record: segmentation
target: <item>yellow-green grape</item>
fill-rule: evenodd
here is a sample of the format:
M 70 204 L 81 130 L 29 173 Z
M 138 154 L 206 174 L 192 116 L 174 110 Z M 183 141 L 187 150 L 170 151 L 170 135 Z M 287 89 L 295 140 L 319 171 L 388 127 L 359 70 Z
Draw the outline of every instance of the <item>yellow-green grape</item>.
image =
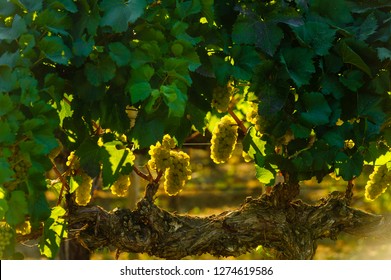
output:
M 151 158 L 148 162 L 149 167 L 156 170 L 161 170 L 163 171 L 170 166 L 170 150 L 175 147 L 175 140 L 168 135 L 165 135 L 162 140 L 162 144 L 158 141 L 155 145 L 151 145 L 148 153 L 151 157 Z
M 16 234 L 25 235 L 29 234 L 30 232 L 31 234 L 31 225 L 29 221 L 25 221 L 25 222 L 17 226 L 15 230 L 16 230 Z
M 115 183 L 110 188 L 112 193 L 120 197 L 125 197 L 128 193 L 128 191 L 131 185 L 131 183 L 129 175 L 123 175 L 121 174 Z
M 0 259 L 2 259 L 4 254 L 5 248 L 9 245 L 11 244 L 11 240 L 13 236 L 12 231 L 12 230 L 7 224 L 3 223 L 0 226 Z
M 90 202 L 91 198 L 91 192 L 93 179 L 85 173 L 83 172 L 81 175 L 82 179 L 81 183 L 77 188 L 75 191 L 76 201 L 77 204 L 81 206 L 85 206 L 86 205 Z
M 18 147 L 15 147 L 11 149 L 13 153 L 12 154 L 8 159 L 8 161 L 10 165 L 14 172 L 14 174 L 11 181 L 4 184 L 5 187 L 9 190 L 13 190 L 22 182 L 26 180 L 28 171 L 31 166 L 32 166 L 31 163 L 27 157 L 21 153 L 20 152 Z
M 72 171 L 77 170 L 80 168 L 80 162 L 78 157 L 76 156 L 74 151 L 72 151 L 68 157 L 67 160 L 66 164 Z
M 181 151 L 170 151 L 170 163 L 169 167 L 165 170 L 164 177 L 164 188 L 167 194 L 171 196 L 176 195 L 182 190 L 186 183 L 191 177 L 190 159 L 189 155 Z
M 135 124 L 138 113 L 138 109 L 132 106 L 128 106 L 130 105 L 126 106 L 126 112 L 128 117 L 130 121 L 130 128 L 133 128 Z
M 387 167 L 386 165 L 383 165 L 379 166 L 375 166 L 374 171 L 370 174 L 369 179 L 365 187 L 365 197 L 370 200 L 374 200 L 386 191 L 390 183 L 391 177 L 391 172 L 389 172 Z
M 215 127 L 212 132 L 211 147 L 211 157 L 214 162 L 218 164 L 226 162 L 232 155 L 234 149 L 237 141 L 238 133 L 238 128 L 235 122 L 230 116 L 226 115 L 220 121 Z
M 258 132 L 263 133 L 264 127 L 264 123 L 265 123 L 260 115 L 259 116 L 258 109 L 258 104 L 253 102 L 252 101 L 250 105 L 251 109 L 246 113 L 246 120 L 253 125 Z
M 353 140 L 349 139 L 350 140 L 345 140 L 344 143 L 344 148 L 346 149 L 350 149 L 354 148 L 355 144 Z
M 214 89 L 213 93 L 212 106 L 212 107 L 216 109 L 217 111 L 221 113 L 223 112 L 227 112 L 231 99 L 232 94 L 232 90 L 230 90 L 230 87 L 226 87 L 218 86 Z

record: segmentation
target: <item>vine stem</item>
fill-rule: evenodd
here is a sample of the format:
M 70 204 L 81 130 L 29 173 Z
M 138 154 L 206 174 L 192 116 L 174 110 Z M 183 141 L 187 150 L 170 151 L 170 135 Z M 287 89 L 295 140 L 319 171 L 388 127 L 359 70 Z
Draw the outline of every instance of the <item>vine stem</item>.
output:
M 68 193 L 69 191 L 69 186 L 65 179 L 61 173 L 58 169 L 54 161 L 52 160 L 51 159 L 52 165 L 54 167 L 52 167 L 54 171 L 60 180 L 62 185 L 59 195 L 58 200 L 56 206 L 60 205 L 60 203 L 61 203 L 64 191 L 64 188 Z
M 247 133 L 247 129 L 244 125 L 243 123 L 237 116 L 234 112 L 230 106 L 228 109 L 228 112 L 233 118 L 238 125 L 241 130 L 244 134 L 245 136 Z
M 151 176 L 150 176 L 146 174 L 145 174 L 134 165 L 133 167 L 133 171 L 139 176 L 145 180 L 149 182 L 151 182 L 152 179 Z

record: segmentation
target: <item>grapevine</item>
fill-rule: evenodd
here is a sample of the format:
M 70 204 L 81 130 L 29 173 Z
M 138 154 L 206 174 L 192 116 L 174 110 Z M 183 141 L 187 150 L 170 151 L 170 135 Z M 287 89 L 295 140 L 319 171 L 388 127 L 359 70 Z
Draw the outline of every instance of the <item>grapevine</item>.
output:
M 212 131 L 211 148 L 211 157 L 214 162 L 218 164 L 226 162 L 232 155 L 234 149 L 237 141 L 238 134 L 238 130 L 237 125 L 234 121 L 230 116 L 226 115 L 220 121 Z
M 369 179 L 365 187 L 365 197 L 370 200 L 374 200 L 377 198 L 386 191 L 390 184 L 391 180 L 391 172 L 389 172 L 387 167 L 386 165 L 382 165 L 380 166 L 375 166 L 374 171 L 369 175 Z

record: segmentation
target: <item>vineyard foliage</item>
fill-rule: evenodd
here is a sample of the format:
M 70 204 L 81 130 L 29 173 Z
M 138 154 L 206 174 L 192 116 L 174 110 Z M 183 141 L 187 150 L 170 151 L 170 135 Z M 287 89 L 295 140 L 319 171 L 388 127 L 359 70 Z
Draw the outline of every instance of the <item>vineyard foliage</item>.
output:
M 166 151 L 171 164 L 183 162 L 182 179 L 168 173 L 157 176 L 180 183 L 165 187 L 172 194 L 179 192 L 190 175 L 188 169 L 188 156 L 177 151 L 191 134 L 211 132 L 219 119 L 229 114 L 233 123 L 229 130 L 239 126 L 238 142 L 242 140 L 246 159 L 255 161 L 258 179 L 263 183 L 273 185 L 276 173 L 281 172 L 287 182 L 297 182 L 315 177 L 320 181 L 329 173 L 348 181 L 360 175 L 364 165 L 386 165 L 386 174 L 390 168 L 391 124 L 391 91 L 390 67 L 391 59 L 391 5 L 388 0 L 365 1 L 289 0 L 282 1 L 220 0 L 0 0 L 0 182 L 1 258 L 17 258 L 14 248 L 19 235 L 41 232 L 40 252 L 50 258 L 56 257 L 61 238 L 66 236 L 64 215 L 67 209 L 64 200 L 67 193 L 81 193 L 83 204 L 88 204 L 92 182 L 100 177 L 103 190 L 124 194 L 130 186 L 129 175 L 134 168 L 135 153 L 161 142 L 164 135 L 170 135 L 176 142 Z M 44 176 L 55 164 L 60 151 L 72 157 L 53 183 Z M 45 195 L 49 187 L 58 191 L 59 203 L 50 206 Z M 368 198 L 379 195 L 368 191 Z M 380 189 L 388 188 L 386 182 Z

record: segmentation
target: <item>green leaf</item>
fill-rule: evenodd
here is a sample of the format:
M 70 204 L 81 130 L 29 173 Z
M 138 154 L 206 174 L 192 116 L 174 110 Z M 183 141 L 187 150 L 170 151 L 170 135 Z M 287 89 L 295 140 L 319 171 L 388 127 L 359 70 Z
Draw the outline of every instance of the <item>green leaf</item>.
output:
M 129 23 L 133 23 L 141 16 L 142 16 L 147 5 L 147 0 L 129 0 L 125 2 L 122 0 L 104 0 L 100 3 L 100 7 L 104 12 L 101 22 L 101 26 L 108 26 L 112 27 L 115 32 L 123 32 L 127 30 Z
M 171 29 L 171 34 L 177 38 L 178 39 L 190 42 L 193 45 L 195 45 L 201 41 L 201 38 L 197 37 L 193 37 L 189 35 L 186 31 L 188 29 L 189 25 L 189 24 L 186 23 L 181 21 L 176 21 L 172 28 Z
M 70 50 L 64 43 L 62 39 L 63 38 L 51 36 L 46 36 L 39 42 L 39 46 L 42 52 L 47 58 L 56 63 L 62 64 L 64 65 L 68 64 L 69 61 L 72 56 L 72 54 Z
M 342 41 L 339 45 L 339 49 L 344 63 L 352 64 L 363 71 L 371 77 L 372 76 L 370 68 L 356 52 L 345 43 L 347 42 Z
M 275 176 L 274 175 L 271 171 L 265 168 L 261 167 L 257 165 L 255 165 L 256 171 L 256 177 L 261 183 L 265 184 L 269 184 L 273 181 Z
M 152 91 L 152 89 L 149 82 L 140 82 L 142 83 L 137 83 L 130 86 L 129 91 L 131 98 L 132 104 L 135 104 L 141 101 L 143 101 L 149 97 Z
M 363 72 L 358 70 L 351 70 L 344 73 L 344 75 L 339 78 L 342 84 L 352 91 L 355 92 L 363 86 L 365 82 Z
M 19 0 L 19 2 L 26 8 L 28 12 L 32 12 L 41 10 L 42 8 L 42 0 Z
M 377 48 L 376 48 L 378 56 L 378 58 L 382 61 L 389 59 L 391 59 L 391 50 L 387 48 L 381 47 Z
M 259 55 L 253 47 L 249 46 L 237 46 L 237 45 L 232 48 L 231 53 L 234 60 L 233 75 L 235 78 L 243 80 L 249 80 L 252 78 L 254 69 L 261 61 Z
M 329 123 L 329 118 L 332 111 L 326 100 L 322 94 L 318 92 L 310 92 L 303 94 L 299 97 L 305 105 L 306 112 L 301 113 L 300 118 L 302 121 L 308 124 L 318 126 L 316 125 L 321 125 Z
M 4 66 L 0 66 L 0 91 L 9 92 L 16 88 L 17 86 L 17 79 L 15 73 L 8 67 Z
M 328 24 L 318 21 L 310 21 L 302 25 L 293 29 L 297 37 L 308 46 L 312 48 L 317 55 L 326 55 L 331 47 L 332 47 L 335 35 L 335 30 L 330 28 Z
M 2 187 L 0 186 L 0 220 L 3 220 L 5 216 L 5 215 L 9 208 L 8 205 L 6 198 L 7 191 Z M 0 157 L 0 167 L 1 165 L 1 161 L 2 159 Z M 0 177 L 1 177 L 2 169 L 1 171 L 0 169 Z M 2 184 L 1 179 L 1 178 L 0 179 L 0 184 Z
M 88 62 L 85 66 L 84 72 L 89 82 L 94 86 L 98 86 L 107 82 L 111 80 L 115 75 L 116 71 L 116 67 L 113 61 L 107 56 L 106 56 L 101 59 L 92 63 Z
M 293 133 L 294 137 L 298 139 L 303 138 L 307 138 L 310 136 L 311 130 L 311 129 L 307 127 L 297 123 L 292 123 L 290 127 Z
M 43 192 L 44 190 L 40 192 L 37 191 L 37 188 L 34 188 L 35 192 L 31 192 L 31 193 L 28 200 L 29 206 L 30 220 L 32 227 L 37 228 L 41 225 L 41 222 L 47 219 L 50 215 L 50 210 L 49 205 Z M 44 185 L 45 181 L 42 180 L 43 181 L 39 183 Z
M 378 26 L 376 18 L 373 13 L 372 13 L 367 16 L 367 17 L 362 23 L 356 32 L 356 35 L 358 39 L 363 41 L 367 39 L 368 39 L 368 37 L 376 32 Z
M 353 19 L 346 1 L 344 0 L 334 0 L 331 5 L 330 0 L 312 0 L 310 5 L 313 11 L 318 13 L 320 15 L 330 19 L 330 20 L 338 25 L 342 25 L 351 22 Z
M 335 159 L 335 164 L 337 172 L 337 175 L 342 177 L 345 181 L 348 181 L 356 177 L 357 177 L 361 174 L 363 165 L 363 157 L 361 153 L 357 152 L 351 157 L 350 157 L 342 152 L 338 153 Z
M 182 118 L 184 114 L 186 106 L 187 99 L 187 95 L 181 92 L 181 91 L 175 84 L 171 84 L 173 85 L 165 86 L 166 85 L 161 86 L 160 90 L 163 96 L 163 99 L 169 109 L 169 117 L 173 117 Z
M 313 56 L 313 52 L 311 50 L 304 48 L 284 48 L 281 52 L 281 60 L 283 64 L 284 64 L 289 75 L 298 87 L 309 84 L 311 76 L 315 72 L 315 68 L 312 60 Z
M 115 63 L 119 66 L 125 66 L 130 65 L 131 58 L 131 54 L 129 49 L 124 45 L 120 42 L 113 42 L 115 43 L 111 43 L 108 45 L 110 52 L 110 56 Z
M 74 42 L 72 48 L 73 53 L 75 56 L 84 57 L 88 57 L 91 53 L 93 49 L 94 44 L 94 40 L 92 38 L 86 41 L 85 38 L 77 38 Z
M 0 156 L 0 185 L 1 185 L 12 180 L 12 176 L 14 175 L 14 171 L 12 170 L 10 165 L 6 158 L 2 156 L 1 158 Z
M 23 18 L 16 14 L 13 19 L 12 25 L 11 28 L 5 27 L 0 27 L 0 40 L 14 40 L 20 37 L 22 34 L 27 32 L 26 24 Z
M 54 259 L 57 255 L 59 250 L 62 239 L 67 237 L 66 227 L 67 223 L 64 217 L 66 210 L 60 206 L 55 206 L 51 211 L 50 217 L 45 221 L 43 235 L 40 244 L 39 243 L 40 252 L 44 255 L 50 259 Z
M 8 206 L 9 208 L 6 214 L 6 222 L 12 226 L 15 226 L 25 221 L 25 217 L 28 213 L 28 204 L 26 198 L 26 196 L 24 192 L 19 190 L 16 190 L 11 192 L 11 194 L 10 198 L 8 202 Z
M 10 144 L 15 141 L 16 136 L 14 132 L 12 130 L 9 123 L 2 120 L 0 120 L 0 143 L 3 143 Z
M 188 16 L 201 12 L 202 7 L 200 1 L 201 0 L 195 0 L 191 1 L 176 1 L 176 8 L 175 12 L 183 19 Z
M 76 151 L 76 155 L 80 158 L 80 165 L 89 176 L 93 178 L 99 175 L 100 169 L 100 163 L 104 157 L 108 157 L 108 154 L 104 150 L 104 149 L 97 144 L 97 139 L 86 138 Z
M 10 112 L 13 108 L 13 103 L 11 99 L 8 94 L 0 93 L 0 117 L 5 115 Z
M 129 174 L 134 164 L 135 157 L 133 153 L 128 149 L 122 149 L 123 143 L 119 141 L 106 142 L 103 147 L 105 151 L 108 156 L 103 162 L 103 186 L 108 187 L 117 180 L 118 176 L 122 173 Z
M 255 159 L 257 155 L 259 158 L 266 155 L 265 153 L 265 149 L 266 141 L 262 140 L 260 136 L 258 135 L 256 130 L 254 127 L 250 127 L 249 131 L 247 133 L 243 139 L 242 143 L 243 145 L 243 151 L 247 153 L 250 157 L 254 159 Z

